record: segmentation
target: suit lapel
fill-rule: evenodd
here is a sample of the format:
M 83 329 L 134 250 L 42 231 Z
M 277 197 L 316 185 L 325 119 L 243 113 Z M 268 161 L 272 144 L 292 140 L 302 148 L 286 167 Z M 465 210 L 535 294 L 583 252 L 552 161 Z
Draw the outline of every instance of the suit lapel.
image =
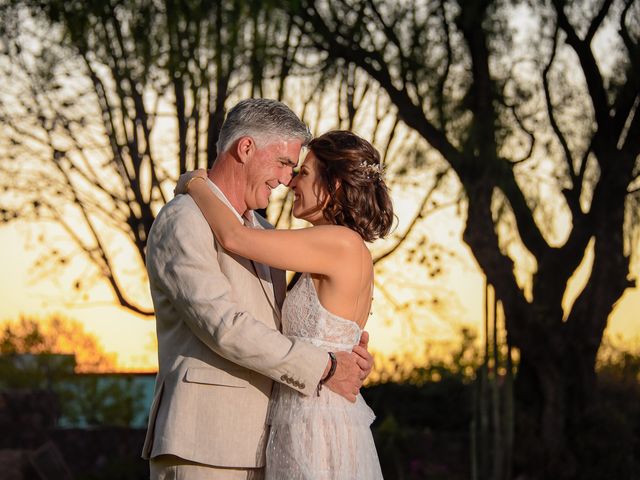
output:
M 282 308 L 286 292 L 286 275 L 285 271 L 275 268 L 271 268 L 271 274 L 272 282 L 276 304 L 279 310 L 283 309 Z
M 284 272 L 280 270 L 272 268 L 266 265 L 251 261 L 254 271 L 260 281 L 262 289 L 276 315 L 278 329 L 281 328 L 280 322 L 281 308 L 284 297 L 284 285 L 286 281 Z M 264 229 L 264 226 L 257 219 L 254 213 L 254 225 L 248 225 L 247 220 L 244 220 L 245 225 L 256 228 Z
M 263 291 L 271 307 L 275 314 L 277 327 L 279 329 L 281 328 L 280 321 L 281 311 L 280 313 L 280 308 L 276 302 L 273 285 L 267 279 L 261 278 L 263 277 L 259 272 L 261 268 L 270 269 L 267 266 L 257 263 L 252 260 L 249 260 L 253 268 L 254 272 L 260 283 Z M 271 269 L 272 282 L 273 280 L 273 269 Z
M 280 329 L 280 311 L 285 294 L 279 291 L 284 289 L 284 272 L 275 269 L 271 269 L 265 265 L 259 264 L 243 257 L 235 257 L 242 258 L 241 263 L 250 262 L 253 272 L 260 282 L 262 290 L 275 314 L 277 328 Z M 265 227 L 255 212 L 249 213 L 253 221 L 249 221 L 246 217 L 241 217 L 233 207 L 224 194 L 213 182 L 207 180 L 207 184 L 214 194 L 223 201 L 245 226 L 264 229 Z M 278 286 L 275 293 L 273 283 Z

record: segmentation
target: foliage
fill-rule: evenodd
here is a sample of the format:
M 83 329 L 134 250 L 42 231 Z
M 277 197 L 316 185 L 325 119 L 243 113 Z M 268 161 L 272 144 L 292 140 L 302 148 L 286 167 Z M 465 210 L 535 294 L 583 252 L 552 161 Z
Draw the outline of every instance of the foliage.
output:
M 469 376 L 464 373 L 468 362 L 435 360 L 434 364 L 439 364 L 438 373 L 443 373 L 440 380 L 427 379 L 416 384 L 409 373 L 413 370 L 430 371 L 431 359 L 426 363 L 403 365 L 401 380 L 376 383 L 363 390 L 363 395 L 377 416 L 373 428 L 378 450 L 386 476 L 393 478 L 417 479 L 421 478 L 466 479 L 472 478 L 471 455 L 472 432 L 471 425 L 474 419 L 475 399 L 481 378 L 480 371 L 481 361 L 474 362 L 475 375 Z M 640 352 L 606 341 L 599 353 L 597 399 L 584 419 L 584 436 L 575 439 L 585 480 L 599 480 L 605 478 L 631 479 L 637 477 L 640 467 Z M 479 351 L 476 343 L 456 351 L 454 358 L 461 358 L 463 351 Z M 484 449 L 485 455 L 490 455 L 491 449 Z
M 637 478 L 640 474 L 640 350 L 621 346 L 608 339 L 603 344 L 599 352 L 598 365 L 598 377 L 596 401 L 590 407 L 585 416 L 586 435 L 577 439 L 580 461 L 586 465 L 584 479 L 593 480 L 604 478 Z
M 148 409 L 143 385 L 134 383 L 134 377 L 124 377 L 116 375 L 94 374 L 96 375 L 78 375 L 66 378 L 64 382 L 54 388 L 60 396 L 60 400 L 62 407 L 62 415 L 59 422 L 60 427 L 114 426 L 125 427 L 132 426 L 140 411 Z
M 256 95 L 280 99 L 291 105 L 315 132 L 329 128 L 359 129 L 379 146 L 391 165 L 394 158 L 417 157 L 421 149 L 409 148 L 387 101 L 367 79 L 353 69 L 343 70 L 334 64 L 321 66 L 303 47 L 306 42 L 289 13 L 272 2 L 248 2 L 232 0 L 217 2 L 146 2 L 103 0 L 92 2 L 13 0 L 0 4 L 0 78 L 8 79 L 0 90 L 0 119 L 5 127 L 0 138 L 0 222 L 31 221 L 48 227 L 40 237 L 44 253 L 37 266 L 40 273 L 56 276 L 62 271 L 72 272 L 71 286 L 63 294 L 72 298 L 84 296 L 98 283 L 107 282 L 119 306 L 145 316 L 153 316 L 144 267 L 146 238 L 158 210 L 170 199 L 176 177 L 187 169 L 208 167 L 215 160 L 217 136 L 228 105 L 244 97 Z M 283 228 L 290 224 L 291 197 L 275 201 L 269 216 Z M 387 256 L 402 241 L 403 231 L 385 252 Z M 393 140 L 401 154 L 386 156 Z M 420 199 L 430 197 L 426 192 L 418 191 Z
M 605 339 L 598 354 L 597 381 L 594 399 L 582 419 L 582 435 L 574 439 L 582 474 L 581 479 L 590 480 L 599 480 L 604 478 L 635 479 L 640 475 L 640 350 L 619 344 L 611 339 Z
M 232 84 L 256 93 L 265 93 L 269 71 L 283 82 L 295 69 L 300 78 L 312 78 L 300 96 L 321 99 L 303 112 L 328 110 L 321 98 L 336 99 L 339 124 L 351 128 L 358 116 L 353 107 L 372 90 L 376 97 L 373 117 L 378 125 L 391 116 L 386 142 L 391 144 L 398 124 L 408 126 L 421 141 L 401 151 L 400 159 L 415 167 L 435 151 L 440 162 L 435 181 L 424 186 L 414 221 L 420 220 L 434 187 L 452 183 L 465 225 L 464 238 L 504 309 L 509 344 L 520 351 L 519 376 L 515 391 L 522 412 L 516 456 L 526 474 L 556 478 L 581 476 L 576 445 L 596 397 L 595 359 L 614 303 L 634 284 L 632 262 L 637 256 L 640 190 L 640 116 L 637 112 L 640 87 L 640 3 L 632 0 L 593 1 L 420 0 L 415 2 L 389 2 L 381 0 L 296 1 L 279 11 L 270 3 L 219 2 L 199 16 L 201 4 L 163 4 L 149 3 L 140 13 L 136 2 L 9 2 L 10 21 L 3 22 L 3 69 L 7 80 L 3 100 L 2 120 L 13 130 L 3 141 L 2 165 L 6 187 L 16 194 L 1 209 L 5 222 L 22 218 L 51 220 L 62 226 L 95 266 L 98 277 L 108 280 L 121 306 L 150 315 L 150 308 L 129 298 L 102 232 L 106 224 L 124 235 L 142 264 L 146 234 L 174 173 L 212 156 L 212 140 Z M 151 128 L 164 112 L 156 106 L 169 104 L 175 124 L 174 155 L 179 161 L 167 170 Z M 591 253 L 586 282 L 571 305 L 563 305 L 570 278 Z M 48 168 L 22 169 L 24 156 L 43 159 Z M 64 265 L 70 256 L 57 250 L 47 264 Z M 99 158 L 99 175 L 87 167 L 90 154 Z M 68 228 L 67 220 L 81 218 L 85 229 Z M 609 43 L 604 56 L 598 46 L 602 38 Z M 515 17 L 528 19 L 525 26 L 513 24 Z M 341 80 L 337 95 L 328 87 Z M 274 61 L 271 68 L 259 62 L 262 58 Z M 74 82 L 59 82 L 73 72 Z M 63 88 L 78 81 L 79 90 Z M 240 65 L 225 63 L 240 57 Z M 196 37 L 203 30 L 214 36 Z M 212 73 L 200 83 L 201 73 Z
M 22 316 L 18 321 L 6 321 L 0 325 L 0 355 L 31 354 L 37 355 L 48 354 L 75 355 L 74 363 L 76 372 L 98 372 L 113 371 L 115 367 L 115 355 L 106 353 L 95 336 L 85 331 L 82 323 L 57 315 L 44 319 Z
M 420 360 L 410 355 L 393 358 L 387 362 L 376 362 L 371 383 L 363 392 L 363 396 L 377 415 L 373 430 L 385 478 L 397 478 L 414 479 L 428 478 L 454 480 L 470 479 L 470 428 L 474 415 L 474 393 L 477 383 L 477 373 L 482 363 L 482 356 L 476 333 L 472 329 L 462 328 L 459 333 L 459 339 L 446 345 L 430 343 L 425 346 L 426 356 Z
M 477 334 L 473 329 L 464 327 L 459 330 L 457 339 L 441 344 L 426 342 L 424 350 L 424 356 L 420 356 L 417 352 L 408 352 L 387 357 L 374 353 L 374 367 L 370 376 L 367 380 L 367 386 L 372 386 L 388 383 L 422 385 L 428 382 L 436 382 L 453 377 L 466 379 L 467 382 L 471 382 L 475 376 L 476 370 L 482 362 L 480 347 Z
M 75 321 L 56 316 L 43 320 L 25 317 L 17 321 L 5 323 L 0 331 L 0 387 L 7 389 L 45 389 L 56 392 L 61 408 L 60 426 L 93 426 L 100 425 L 127 426 L 131 424 L 139 410 L 145 407 L 142 386 L 133 384 L 131 378 L 104 377 L 104 373 L 115 369 L 115 357 L 104 352 L 95 337 L 85 332 L 81 324 Z
M 581 437 L 582 416 L 594 399 L 596 354 L 611 311 L 625 290 L 635 284 L 631 262 L 638 250 L 640 159 L 640 116 L 637 112 L 640 89 L 640 6 L 632 0 L 566 2 L 561 0 L 525 2 L 458 0 L 398 2 L 359 0 L 325 2 L 309 0 L 299 2 L 299 23 L 326 58 L 339 58 L 367 73 L 383 88 L 402 120 L 440 154 L 460 186 L 465 221 L 464 238 L 503 307 L 509 344 L 520 351 L 520 368 L 514 395 L 531 422 L 517 429 L 518 468 L 531 477 L 580 478 L 575 439 Z M 572 305 L 562 304 L 570 279 L 590 252 L 594 258 L 584 285 Z M 606 38 L 617 54 L 604 54 L 595 43 L 597 37 Z

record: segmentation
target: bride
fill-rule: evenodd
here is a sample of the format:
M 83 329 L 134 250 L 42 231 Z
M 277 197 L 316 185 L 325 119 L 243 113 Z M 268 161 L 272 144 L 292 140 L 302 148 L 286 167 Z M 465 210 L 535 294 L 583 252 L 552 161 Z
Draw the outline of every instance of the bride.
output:
M 181 175 L 176 192 L 191 195 L 203 213 L 221 246 L 225 249 L 252 260 L 285 270 L 305 272 L 286 298 L 282 312 L 283 334 L 310 342 L 331 352 L 351 350 L 358 342 L 370 312 L 373 288 L 373 261 L 365 243 L 382 237 L 389 232 L 393 219 L 393 208 L 382 174 L 379 154 L 369 142 L 348 131 L 331 131 L 311 141 L 308 153 L 297 176 L 289 184 L 294 194 L 293 215 L 311 223 L 313 227 L 294 230 L 264 230 L 245 227 L 224 203 L 213 194 L 206 184 L 206 171 L 200 170 Z M 320 383 L 316 396 L 304 396 L 280 383 L 272 397 L 269 418 L 271 427 L 267 450 L 266 478 L 273 480 L 289 479 L 320 480 L 366 480 L 383 478 L 370 427 L 375 416 L 358 393 L 354 404 L 324 387 Z M 332 375 L 331 370 L 323 383 Z

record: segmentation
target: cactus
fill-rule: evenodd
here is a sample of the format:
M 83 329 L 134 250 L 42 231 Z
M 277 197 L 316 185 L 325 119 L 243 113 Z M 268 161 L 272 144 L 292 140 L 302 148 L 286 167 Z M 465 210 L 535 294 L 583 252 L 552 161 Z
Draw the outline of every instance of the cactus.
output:
M 477 371 L 472 397 L 473 405 L 473 416 L 470 427 L 471 455 L 471 479 L 476 480 L 510 480 L 514 433 L 514 417 L 513 384 L 514 367 L 512 356 L 512 349 L 508 342 L 508 338 L 501 342 L 500 335 L 500 323 L 504 326 L 504 313 L 492 287 L 486 283 L 484 295 L 484 328 L 485 336 L 483 361 Z M 504 374 L 500 375 L 503 368 Z

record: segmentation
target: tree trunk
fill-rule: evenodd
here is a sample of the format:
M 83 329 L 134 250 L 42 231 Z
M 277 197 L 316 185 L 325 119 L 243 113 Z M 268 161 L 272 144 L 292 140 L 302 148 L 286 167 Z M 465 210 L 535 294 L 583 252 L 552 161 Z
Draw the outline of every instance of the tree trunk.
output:
M 521 352 L 520 364 L 515 384 L 516 418 L 516 434 L 514 460 L 514 477 L 523 474 L 529 479 L 552 479 L 562 480 L 572 478 L 576 470 L 576 460 L 569 448 L 565 428 L 567 416 L 570 412 L 566 405 L 567 393 L 567 379 L 562 365 L 551 360 L 540 361 L 540 355 L 534 355 L 531 359 L 525 352 Z

